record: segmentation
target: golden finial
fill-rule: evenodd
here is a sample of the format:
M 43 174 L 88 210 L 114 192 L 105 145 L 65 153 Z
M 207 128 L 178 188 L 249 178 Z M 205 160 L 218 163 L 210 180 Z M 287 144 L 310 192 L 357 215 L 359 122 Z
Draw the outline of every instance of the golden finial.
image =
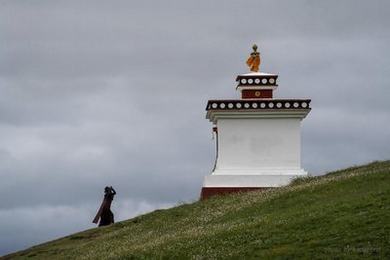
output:
M 260 55 L 259 51 L 258 53 L 257 50 L 258 46 L 255 44 L 251 47 L 253 48 L 253 52 L 251 53 L 249 58 L 248 58 L 246 62 L 248 66 L 250 69 L 250 71 L 257 72 L 259 71 L 259 67 L 261 62 Z

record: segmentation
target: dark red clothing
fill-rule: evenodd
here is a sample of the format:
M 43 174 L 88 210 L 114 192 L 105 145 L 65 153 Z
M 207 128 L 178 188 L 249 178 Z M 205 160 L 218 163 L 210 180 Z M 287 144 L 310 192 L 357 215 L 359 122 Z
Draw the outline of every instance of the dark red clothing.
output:
M 114 216 L 110 208 L 113 198 L 114 195 L 112 194 L 105 194 L 103 204 L 104 204 L 100 218 L 99 226 L 103 226 L 113 224 L 114 222 Z
M 111 206 L 112 201 L 116 193 L 113 189 L 110 191 L 105 193 L 103 201 L 100 207 L 98 212 L 93 221 L 93 223 L 98 223 L 100 217 L 100 221 L 98 226 L 102 226 L 109 225 L 114 223 L 114 216 L 110 208 Z

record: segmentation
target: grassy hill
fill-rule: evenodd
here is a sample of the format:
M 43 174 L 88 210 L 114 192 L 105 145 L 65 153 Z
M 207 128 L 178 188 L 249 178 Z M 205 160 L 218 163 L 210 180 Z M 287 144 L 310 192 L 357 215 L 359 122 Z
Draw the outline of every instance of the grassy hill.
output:
M 335 258 L 390 258 L 390 161 L 384 161 L 338 171 L 321 177 L 312 177 L 298 180 L 286 187 L 266 192 L 253 192 L 212 198 L 206 201 L 192 203 L 165 210 L 160 210 L 109 226 L 85 231 L 6 256 L 4 258 L 71 259 L 95 259 L 170 258 L 181 259 L 193 258 L 197 259 L 210 258 Z

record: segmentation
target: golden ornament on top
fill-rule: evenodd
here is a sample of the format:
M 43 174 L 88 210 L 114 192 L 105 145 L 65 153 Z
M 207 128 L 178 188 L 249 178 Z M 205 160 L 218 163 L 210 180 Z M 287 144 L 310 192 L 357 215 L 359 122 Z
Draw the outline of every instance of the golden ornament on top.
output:
M 259 71 L 260 63 L 261 63 L 260 54 L 257 50 L 258 47 L 255 43 L 252 48 L 253 48 L 253 52 L 251 53 L 249 58 L 248 58 L 246 62 L 250 69 L 250 71 L 257 72 Z

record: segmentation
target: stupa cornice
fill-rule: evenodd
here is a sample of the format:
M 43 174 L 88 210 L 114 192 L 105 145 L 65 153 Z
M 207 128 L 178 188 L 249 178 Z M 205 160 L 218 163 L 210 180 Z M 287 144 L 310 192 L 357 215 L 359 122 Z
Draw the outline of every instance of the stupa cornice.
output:
M 281 118 L 296 118 L 301 119 L 305 118 L 311 109 L 302 109 L 288 110 L 284 109 L 276 111 L 274 109 L 258 110 L 251 109 L 244 111 L 226 111 L 218 110 L 208 111 L 206 115 L 206 119 L 216 124 L 219 119 L 257 119 L 274 118 L 272 119 Z
M 224 100 L 209 100 L 206 107 L 206 111 L 215 110 L 254 110 L 260 110 L 271 109 L 272 111 L 284 109 L 286 110 L 303 109 L 310 109 L 310 105 L 311 99 L 275 99 L 269 98 L 271 99 L 240 99 L 228 100 L 230 99 Z

